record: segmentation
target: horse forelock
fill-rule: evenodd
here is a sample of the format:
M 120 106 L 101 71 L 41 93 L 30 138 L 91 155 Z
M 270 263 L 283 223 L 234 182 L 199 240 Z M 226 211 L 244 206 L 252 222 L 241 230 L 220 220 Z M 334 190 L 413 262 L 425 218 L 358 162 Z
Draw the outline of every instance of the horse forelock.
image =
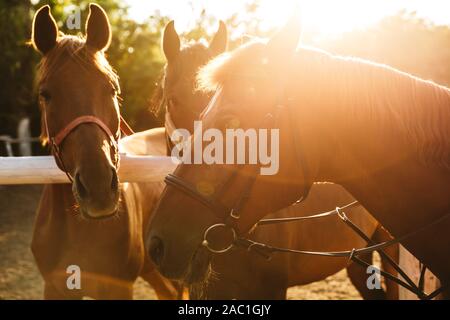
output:
M 247 75 L 243 74 L 243 66 L 250 63 L 257 64 L 260 62 L 258 58 L 261 54 L 264 43 L 257 40 L 245 44 L 230 52 L 224 53 L 213 59 L 199 70 L 197 77 L 197 88 L 202 91 L 209 92 L 216 90 L 220 86 L 230 77 L 248 76 L 257 77 L 257 74 Z
M 47 53 L 41 60 L 38 66 L 36 80 L 36 86 L 38 89 L 41 85 L 67 62 L 72 61 L 76 63 L 81 67 L 92 72 L 99 72 L 104 75 L 111 84 L 117 91 L 119 95 L 120 93 L 119 77 L 110 65 L 102 51 L 95 51 L 89 48 L 85 44 L 85 39 L 80 36 L 75 36 L 60 34 L 56 46 Z M 41 134 L 40 138 L 43 145 L 49 142 L 45 128 L 45 122 L 43 117 L 41 117 Z
M 319 49 L 301 47 L 297 52 L 291 66 L 287 70 L 291 73 L 284 76 L 296 80 L 289 82 L 301 86 L 310 82 L 308 95 L 314 95 L 322 99 L 331 99 L 343 102 L 334 104 L 342 116 L 346 117 L 346 121 L 377 121 L 384 126 L 400 132 L 410 145 L 414 147 L 420 161 L 426 164 L 435 164 L 450 169 L 450 127 L 448 123 L 450 116 L 450 89 L 430 81 L 427 81 L 385 65 L 372 62 L 357 58 L 336 56 Z M 250 76 L 257 80 L 260 75 L 257 68 L 247 68 L 255 74 L 242 74 L 250 64 L 261 64 L 263 42 L 252 42 L 212 60 L 198 72 L 197 85 L 203 91 L 214 91 L 231 77 Z M 329 88 L 336 88 L 333 92 L 336 96 L 329 97 Z M 322 116 L 319 111 L 316 116 Z

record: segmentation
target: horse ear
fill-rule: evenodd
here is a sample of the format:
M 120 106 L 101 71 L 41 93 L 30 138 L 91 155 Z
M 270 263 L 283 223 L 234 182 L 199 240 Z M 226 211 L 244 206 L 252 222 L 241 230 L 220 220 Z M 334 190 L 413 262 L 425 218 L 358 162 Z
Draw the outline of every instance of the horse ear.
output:
M 226 51 L 228 44 L 228 35 L 227 28 L 224 22 L 223 21 L 219 21 L 219 27 L 217 32 L 211 42 L 209 46 L 209 48 L 214 56 L 218 55 Z
M 111 40 L 111 29 L 109 21 L 107 16 L 105 12 L 99 5 L 92 3 L 89 6 L 89 13 L 86 24 L 86 45 L 98 51 L 102 51 L 107 50 L 110 44 Z
M 57 42 L 58 32 L 58 28 L 56 23 L 54 19 L 51 14 L 49 5 L 45 5 L 38 10 L 35 15 L 33 20 L 32 31 L 32 43 L 35 49 L 39 51 L 45 55 L 49 51 L 55 46 Z
M 180 40 L 174 26 L 174 22 L 172 19 L 166 26 L 163 33 L 162 45 L 164 54 L 168 62 L 174 61 L 174 60 L 178 55 L 180 51 Z
M 296 9 L 293 15 L 285 26 L 273 37 L 269 41 L 267 45 L 269 51 L 278 55 L 285 55 L 293 53 L 296 49 L 298 45 L 300 39 L 301 33 L 301 27 L 299 10 Z

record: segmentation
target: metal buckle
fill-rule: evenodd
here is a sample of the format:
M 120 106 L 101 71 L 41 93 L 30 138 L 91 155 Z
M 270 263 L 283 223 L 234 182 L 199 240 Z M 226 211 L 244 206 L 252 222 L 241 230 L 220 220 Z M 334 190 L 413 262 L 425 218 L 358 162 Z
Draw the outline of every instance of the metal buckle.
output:
M 348 219 L 345 213 L 342 209 L 341 207 L 336 207 L 335 210 L 340 219 L 344 220 L 342 221 L 347 221 Z
M 237 239 L 237 235 L 234 229 L 231 227 L 227 225 L 222 223 L 218 223 L 211 226 L 207 228 L 204 234 L 204 238 L 202 244 L 205 247 L 211 252 L 214 253 L 224 253 L 230 250 L 234 245 L 234 243 Z M 221 228 L 219 227 L 225 228 L 229 228 L 227 229 L 231 230 L 233 240 L 229 245 L 224 248 L 215 249 L 210 246 L 210 243 L 207 238 L 209 232 L 216 228 Z
M 230 216 L 235 219 L 237 220 L 241 217 L 240 216 L 239 214 L 235 214 L 235 209 L 232 209 L 230 212 Z

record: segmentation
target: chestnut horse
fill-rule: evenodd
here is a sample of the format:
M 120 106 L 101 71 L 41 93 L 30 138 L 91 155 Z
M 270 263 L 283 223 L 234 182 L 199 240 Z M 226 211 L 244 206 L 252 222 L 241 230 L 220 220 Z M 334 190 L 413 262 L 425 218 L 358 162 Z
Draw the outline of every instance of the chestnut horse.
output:
M 226 299 L 285 299 L 287 287 L 301 285 L 320 280 L 346 267 L 350 279 L 364 299 L 375 299 L 385 297 L 383 290 L 368 290 L 366 283 L 368 275 L 364 269 L 353 263 L 348 264 L 347 259 L 341 259 L 306 256 L 276 255 L 269 262 L 261 257 L 242 249 L 212 257 L 212 265 L 215 275 L 204 288 L 194 285 L 191 294 L 191 298 Z M 165 28 L 162 45 L 167 61 L 164 76 L 153 101 L 153 105 L 166 109 L 166 129 L 169 137 L 175 128 L 184 128 L 192 132 L 194 119 L 196 121 L 211 96 L 196 89 L 196 75 L 199 69 L 215 56 L 225 51 L 228 43 L 226 25 L 221 21 L 218 31 L 208 47 L 198 42 L 180 48 L 180 41 L 172 20 Z M 330 251 L 363 246 L 368 244 L 336 217 L 328 217 L 322 220 L 312 220 L 288 224 L 273 225 L 257 227 L 251 235 L 252 240 L 285 246 L 299 247 L 317 250 Z M 341 187 L 334 184 L 315 184 L 308 199 L 301 205 L 291 206 L 270 215 L 274 218 L 302 216 L 316 212 L 333 209 L 337 205 L 345 205 L 355 200 Z M 349 208 L 347 214 L 375 241 L 382 241 L 390 239 L 388 235 L 362 207 Z M 398 291 L 397 284 L 387 281 L 387 298 L 396 300 Z M 397 246 L 390 248 L 389 254 L 398 260 Z M 382 259 L 383 267 L 393 274 L 397 273 Z M 369 256 L 365 258 L 370 264 L 373 258 Z M 170 148 L 174 145 L 168 139 Z M 313 230 L 323 230 L 323 232 L 313 232 Z
M 144 228 L 162 189 L 162 183 L 119 184 L 117 176 L 119 124 L 120 120 L 117 96 L 119 89 L 118 78 L 106 60 L 104 52 L 109 45 L 111 36 L 108 18 L 101 7 L 91 4 L 86 27 L 86 41 L 78 37 L 58 35 L 58 29 L 48 6 L 42 7 L 36 14 L 33 22 L 32 43 L 43 56 L 38 72 L 39 97 L 42 116 L 42 139 L 51 143 L 52 151 L 59 166 L 73 181 L 72 185 L 45 185 L 37 213 L 31 247 L 39 269 L 45 281 L 44 298 L 49 299 L 79 299 L 85 296 L 98 299 L 132 299 L 132 285 L 139 275 L 153 286 L 159 298 L 178 298 L 177 289 L 171 282 L 160 275 L 146 256 L 143 243 Z M 148 153 L 159 152 L 158 145 L 147 147 Z M 133 145 L 129 146 L 123 141 L 125 151 L 133 152 Z
M 150 251 L 157 249 L 158 254 L 153 259 L 163 275 L 174 279 L 187 278 L 201 279 L 207 272 L 211 254 L 208 247 L 219 241 L 232 243 L 233 233 L 243 234 L 264 216 L 306 197 L 313 182 L 328 181 L 340 184 L 346 189 L 393 235 L 400 238 L 401 243 L 440 279 L 445 288 L 450 282 L 450 233 L 450 160 L 450 89 L 386 66 L 356 59 L 339 57 L 318 50 L 307 48 L 296 49 L 300 35 L 299 19 L 295 17 L 282 30 L 266 43 L 254 42 L 210 62 L 202 71 L 199 78 L 201 87 L 207 90 L 217 90 L 202 118 L 204 130 L 215 127 L 223 133 L 226 128 L 225 120 L 234 117 L 238 119 L 240 128 L 279 128 L 279 171 L 273 175 L 259 175 L 260 165 L 206 164 L 181 164 L 167 180 L 169 184 L 164 191 L 152 220 L 147 242 Z M 206 230 L 217 223 L 224 223 L 228 226 L 218 239 L 205 238 Z M 211 191 L 221 186 L 220 198 L 207 197 Z M 199 182 L 210 184 L 208 193 L 198 191 Z M 323 229 L 314 229 L 319 234 Z

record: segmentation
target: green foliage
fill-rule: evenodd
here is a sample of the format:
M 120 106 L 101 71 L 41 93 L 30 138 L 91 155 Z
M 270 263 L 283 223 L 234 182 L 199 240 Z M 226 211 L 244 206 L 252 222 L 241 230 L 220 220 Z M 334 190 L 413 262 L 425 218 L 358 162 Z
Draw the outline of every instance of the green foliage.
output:
M 37 61 L 37 57 L 26 43 L 29 38 L 29 27 L 31 24 L 31 19 L 30 15 L 31 5 L 23 1 L 0 1 L 0 48 L 1 52 L 0 67 L 0 134 L 7 133 L 14 133 L 18 119 L 22 116 L 32 113 L 35 99 L 32 90 L 32 86 L 34 74 L 34 66 Z
M 122 112 L 129 121 L 131 126 L 136 130 L 142 130 L 162 124 L 149 111 L 151 97 L 161 74 L 165 61 L 161 53 L 160 46 L 161 31 L 169 20 L 163 17 L 155 16 L 140 24 L 132 20 L 123 20 L 120 25 L 120 30 L 113 30 L 115 35 L 113 39 L 113 44 L 108 52 L 108 56 L 111 63 L 119 74 L 122 92 L 123 104 Z

